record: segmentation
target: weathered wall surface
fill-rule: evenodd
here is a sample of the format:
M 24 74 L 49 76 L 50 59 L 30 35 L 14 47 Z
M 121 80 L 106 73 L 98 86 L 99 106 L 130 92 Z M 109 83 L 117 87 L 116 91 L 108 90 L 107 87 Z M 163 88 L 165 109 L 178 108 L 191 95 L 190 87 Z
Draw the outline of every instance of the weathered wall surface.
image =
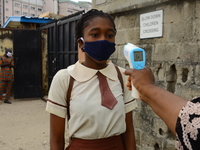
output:
M 47 48 L 48 50 L 47 46 L 48 42 L 47 44 L 47 33 L 44 29 L 42 32 L 42 86 L 43 94 L 46 95 L 48 94 L 49 87 L 48 82 L 48 52 Z
M 12 31 L 3 29 L 1 29 L 0 32 L 0 55 L 4 55 L 5 54 L 5 50 L 8 49 L 14 50 L 13 49 L 13 42 L 12 35 Z
M 200 47 L 200 5 L 200 1 L 196 0 L 160 0 L 158 1 L 152 0 L 93 0 L 93 7 L 102 10 L 111 14 L 115 19 L 116 26 L 118 31 L 116 38 L 117 50 L 111 58 L 113 62 L 127 69 L 128 64 L 123 55 L 123 47 L 127 42 L 132 43 L 146 50 L 147 56 L 147 66 L 153 70 L 156 80 L 157 85 L 185 98 L 190 99 L 196 96 L 200 96 Z M 141 101 L 137 101 L 139 106 L 133 113 L 134 120 L 133 123 L 135 127 L 137 144 L 138 150 L 174 150 L 175 138 L 161 119 L 153 112 L 151 108 Z M 163 9 L 163 37 L 159 38 L 144 39 L 140 39 L 140 15 L 146 13 Z

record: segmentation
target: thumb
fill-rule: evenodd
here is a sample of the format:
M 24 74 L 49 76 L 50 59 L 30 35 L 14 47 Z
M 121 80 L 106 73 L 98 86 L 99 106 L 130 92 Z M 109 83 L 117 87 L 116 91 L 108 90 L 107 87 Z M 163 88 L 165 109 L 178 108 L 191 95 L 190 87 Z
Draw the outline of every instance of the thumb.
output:
M 123 73 L 125 75 L 131 76 L 131 75 L 134 71 L 134 69 L 130 68 L 126 69 Z

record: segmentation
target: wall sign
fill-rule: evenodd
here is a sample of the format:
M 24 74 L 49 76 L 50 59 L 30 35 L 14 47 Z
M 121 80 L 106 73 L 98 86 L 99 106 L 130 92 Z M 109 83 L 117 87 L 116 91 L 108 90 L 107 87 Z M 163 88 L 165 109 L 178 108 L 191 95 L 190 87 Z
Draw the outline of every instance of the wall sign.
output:
M 152 12 L 148 13 L 142 14 L 140 16 L 140 39 L 150 38 L 161 37 L 163 36 L 163 10 L 160 10 Z

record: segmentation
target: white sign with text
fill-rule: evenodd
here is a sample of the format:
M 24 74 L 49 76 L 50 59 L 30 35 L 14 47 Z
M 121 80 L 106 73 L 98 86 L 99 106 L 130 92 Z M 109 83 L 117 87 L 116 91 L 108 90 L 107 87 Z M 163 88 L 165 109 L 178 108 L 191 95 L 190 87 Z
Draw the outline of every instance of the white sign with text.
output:
M 160 10 L 152 12 L 148 13 L 142 14 L 140 16 L 140 39 L 148 38 L 161 37 L 163 36 L 163 10 Z

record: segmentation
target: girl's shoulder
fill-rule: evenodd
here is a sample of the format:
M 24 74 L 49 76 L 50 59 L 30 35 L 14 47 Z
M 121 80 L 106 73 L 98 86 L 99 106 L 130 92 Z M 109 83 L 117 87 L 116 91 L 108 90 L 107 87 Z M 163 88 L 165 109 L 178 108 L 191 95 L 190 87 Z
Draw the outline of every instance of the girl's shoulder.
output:
M 56 74 L 56 75 L 63 76 L 70 76 L 69 71 L 72 70 L 73 70 L 74 66 L 75 65 L 71 65 L 66 68 L 62 69 L 60 69 Z
M 69 82 L 70 76 L 70 75 L 68 71 L 69 71 L 69 67 L 66 68 L 62 69 L 61 69 L 55 74 L 54 79 L 65 83 L 67 84 Z
M 123 80 L 127 80 L 125 79 L 129 76 L 124 75 L 124 73 L 123 73 L 126 69 L 122 67 L 118 66 L 115 67 L 118 67 L 122 76 Z

